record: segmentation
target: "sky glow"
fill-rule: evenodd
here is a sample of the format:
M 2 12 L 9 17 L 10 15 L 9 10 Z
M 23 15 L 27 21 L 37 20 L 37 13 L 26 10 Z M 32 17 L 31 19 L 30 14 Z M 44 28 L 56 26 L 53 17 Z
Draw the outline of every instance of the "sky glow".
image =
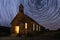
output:
M 0 0 L 0 24 L 1 26 L 5 26 L 10 27 L 10 23 L 16 15 L 18 11 L 18 7 L 21 2 L 24 6 L 24 13 L 32 18 L 40 24 L 49 29 L 54 29 L 52 30 L 60 28 L 60 0 Z

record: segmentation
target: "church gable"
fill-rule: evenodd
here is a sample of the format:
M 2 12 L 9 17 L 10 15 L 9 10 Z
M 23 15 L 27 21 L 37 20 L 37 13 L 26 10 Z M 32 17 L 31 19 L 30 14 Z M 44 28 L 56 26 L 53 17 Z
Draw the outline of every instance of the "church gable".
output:
M 24 14 L 20 12 L 20 13 L 17 14 L 12 21 L 11 24 L 15 24 L 13 23 L 18 22 L 22 20 L 23 18 L 24 20 L 23 16 L 24 18 Z

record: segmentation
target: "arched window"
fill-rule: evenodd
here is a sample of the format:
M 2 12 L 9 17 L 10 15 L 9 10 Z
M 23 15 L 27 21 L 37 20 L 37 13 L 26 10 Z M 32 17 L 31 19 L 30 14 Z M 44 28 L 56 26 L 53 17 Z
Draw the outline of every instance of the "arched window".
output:
M 36 25 L 36 31 L 38 31 L 38 25 Z
M 27 29 L 27 23 L 25 23 L 25 29 Z
M 35 24 L 33 22 L 33 31 L 35 31 Z
M 40 30 L 40 25 L 39 27 L 39 32 Z
M 19 31 L 19 26 L 15 26 L 15 31 L 18 35 Z

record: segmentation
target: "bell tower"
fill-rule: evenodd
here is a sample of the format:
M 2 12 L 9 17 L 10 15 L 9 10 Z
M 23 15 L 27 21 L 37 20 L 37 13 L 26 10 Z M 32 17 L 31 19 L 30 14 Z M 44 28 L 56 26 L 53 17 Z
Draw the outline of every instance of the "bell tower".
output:
M 19 7 L 19 12 L 25 12 L 23 11 L 24 9 L 24 8 L 22 4 L 20 4 Z

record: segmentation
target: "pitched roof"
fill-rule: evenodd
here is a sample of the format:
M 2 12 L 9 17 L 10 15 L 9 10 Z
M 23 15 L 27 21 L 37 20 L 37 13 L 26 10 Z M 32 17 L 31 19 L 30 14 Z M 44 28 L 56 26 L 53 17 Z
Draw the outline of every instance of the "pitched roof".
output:
M 25 18 L 26 17 L 30 19 L 36 23 L 40 25 L 39 23 L 38 23 L 32 18 L 27 15 L 22 13 L 18 13 L 11 22 L 12 25 L 12 21 L 13 23 L 16 18 L 17 20 L 17 17 L 21 16 L 19 15 L 23 16 L 23 14 Z
M 12 25 L 12 23 L 17 17 L 24 16 L 28 17 L 30 19 L 36 23 L 40 25 L 39 23 L 38 23 L 32 18 L 25 14 L 24 15 L 24 11 L 20 12 L 22 11 L 19 11 L 19 12 L 14 18 L 11 22 Z M 22 8 L 23 10 L 23 5 L 21 3 L 19 7 L 20 8 Z M 20 10 L 22 9 L 18 9 Z

